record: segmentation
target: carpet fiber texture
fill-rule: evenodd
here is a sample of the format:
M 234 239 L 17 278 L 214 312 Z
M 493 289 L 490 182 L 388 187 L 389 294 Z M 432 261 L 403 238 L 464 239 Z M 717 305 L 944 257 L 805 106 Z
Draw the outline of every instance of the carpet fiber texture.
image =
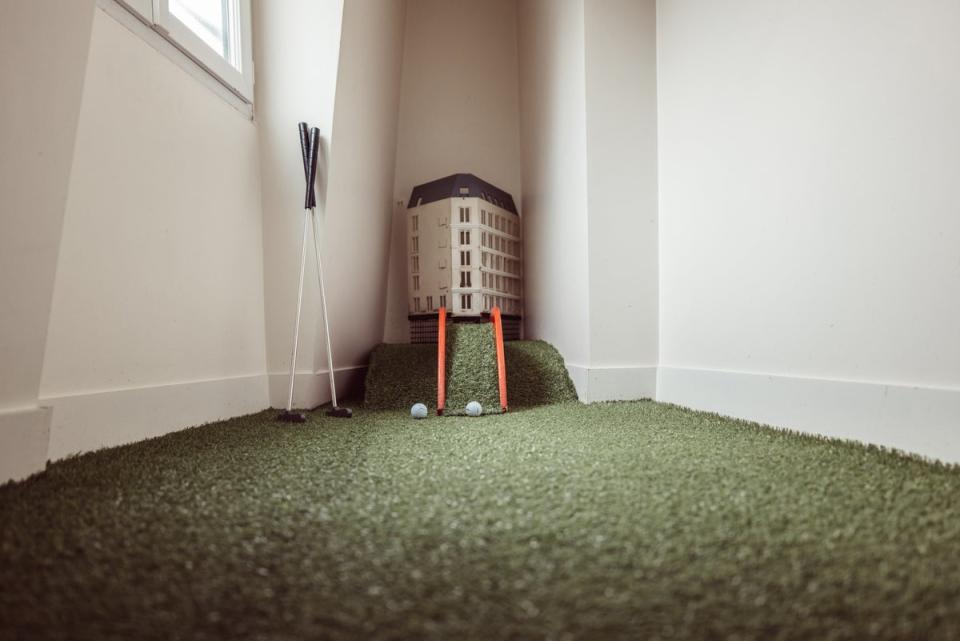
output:
M 358 410 L 353 420 L 329 419 L 318 410 L 302 425 L 276 424 L 270 411 L 52 464 L 42 476 L 0 488 L 0 639 L 764 639 L 956 639 L 960 637 L 960 479 L 958 470 L 858 445 L 814 439 L 649 402 L 595 404 L 557 404 L 478 418 L 446 417 L 414 421 L 403 411 Z
M 371 356 L 366 381 L 365 407 L 372 409 L 409 409 L 414 403 L 422 402 L 435 412 L 437 399 L 437 345 L 384 344 L 375 348 Z M 447 342 L 447 415 L 465 414 L 465 405 L 472 400 L 480 401 L 486 413 L 499 413 L 499 394 L 492 324 L 450 324 Z M 519 408 L 573 401 L 577 399 L 576 392 L 567 372 L 562 356 L 554 347 L 543 341 L 507 341 L 505 347 L 509 406 Z

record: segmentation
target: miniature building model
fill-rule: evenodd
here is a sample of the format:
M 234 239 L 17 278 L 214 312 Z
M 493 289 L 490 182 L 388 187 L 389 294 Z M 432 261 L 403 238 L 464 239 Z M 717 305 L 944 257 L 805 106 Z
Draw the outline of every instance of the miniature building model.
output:
M 430 326 L 440 308 L 444 306 L 455 320 L 480 319 L 498 305 L 505 319 L 504 330 L 511 337 L 518 338 L 522 307 L 522 250 L 520 218 L 511 195 L 471 174 L 456 174 L 414 187 L 408 203 L 407 219 L 408 275 L 408 305 L 412 342 L 429 342 Z

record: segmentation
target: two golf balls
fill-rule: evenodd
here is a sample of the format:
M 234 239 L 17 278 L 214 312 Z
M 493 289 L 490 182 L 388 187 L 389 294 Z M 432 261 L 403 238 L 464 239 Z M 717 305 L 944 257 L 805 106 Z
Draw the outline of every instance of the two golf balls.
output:
M 466 411 L 467 415 L 474 417 L 480 416 L 482 413 L 482 407 L 480 403 L 476 401 L 470 401 L 466 406 Z
M 410 413 L 413 418 L 417 419 L 421 419 L 426 417 L 428 413 L 427 407 L 422 403 L 415 403 L 411 408 Z

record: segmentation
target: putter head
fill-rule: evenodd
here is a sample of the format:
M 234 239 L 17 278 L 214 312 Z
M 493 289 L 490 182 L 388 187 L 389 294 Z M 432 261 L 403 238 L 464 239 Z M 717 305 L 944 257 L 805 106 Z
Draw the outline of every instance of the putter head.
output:
M 283 411 L 278 415 L 276 419 L 278 422 L 293 423 L 302 423 L 306 422 L 306 417 L 303 413 L 291 411 Z
M 333 407 L 326 412 L 327 416 L 339 418 L 352 418 L 352 410 L 348 408 L 342 407 Z

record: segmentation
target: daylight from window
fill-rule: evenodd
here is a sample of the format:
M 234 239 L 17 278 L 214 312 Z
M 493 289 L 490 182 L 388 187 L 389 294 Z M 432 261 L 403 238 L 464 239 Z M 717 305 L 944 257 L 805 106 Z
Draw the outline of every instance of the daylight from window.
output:
M 236 0 L 169 0 L 169 9 L 172 15 L 236 69 L 240 70 L 240 57 L 239 47 L 235 45 L 237 35 L 233 26 L 234 22 L 231 18 L 237 15 Z

